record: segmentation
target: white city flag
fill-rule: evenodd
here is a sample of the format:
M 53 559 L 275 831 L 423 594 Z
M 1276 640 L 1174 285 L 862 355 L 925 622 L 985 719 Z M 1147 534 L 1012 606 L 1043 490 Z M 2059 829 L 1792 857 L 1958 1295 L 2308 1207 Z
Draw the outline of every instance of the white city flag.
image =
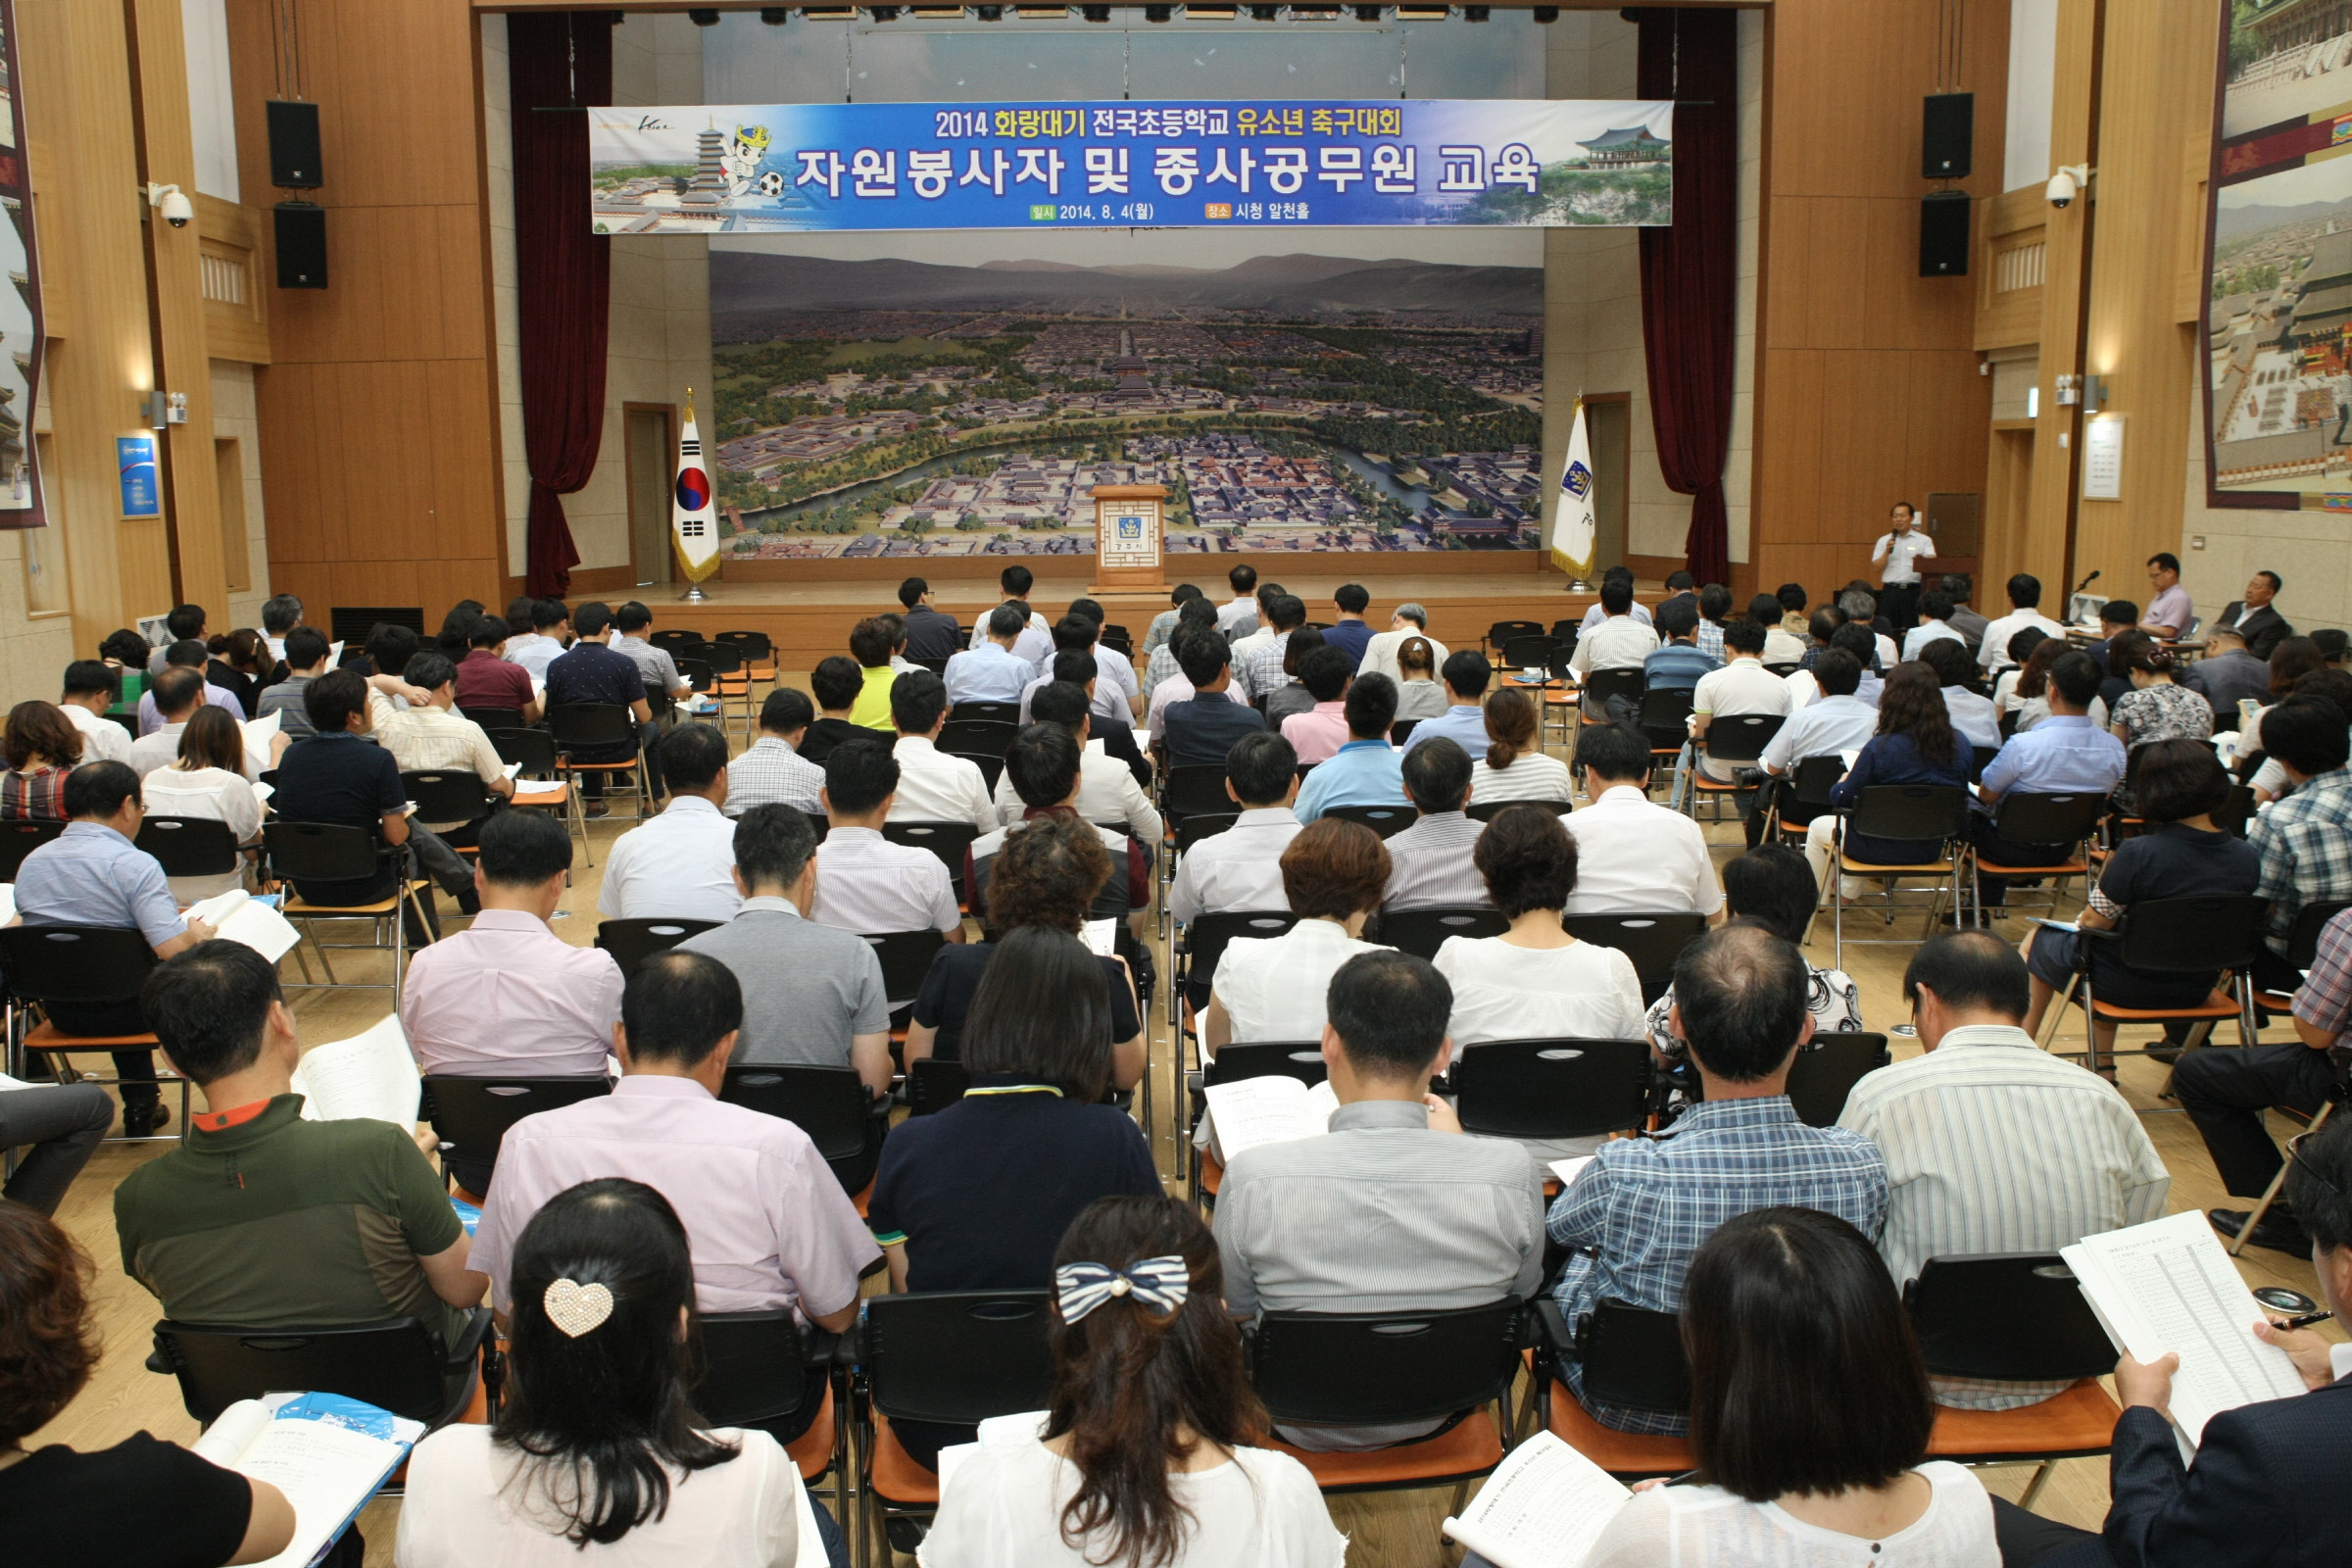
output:
M 1576 405 L 1549 545 L 1553 563 L 1574 576 L 1583 577 L 1592 571 L 1596 542 L 1596 518 L 1593 500 L 1593 480 L 1585 408 L 1580 398 Z
M 677 470 L 673 490 L 673 546 L 683 574 L 690 583 L 699 583 L 712 574 L 718 566 L 718 543 L 711 484 L 704 466 L 703 450 L 689 390 L 681 436 Z

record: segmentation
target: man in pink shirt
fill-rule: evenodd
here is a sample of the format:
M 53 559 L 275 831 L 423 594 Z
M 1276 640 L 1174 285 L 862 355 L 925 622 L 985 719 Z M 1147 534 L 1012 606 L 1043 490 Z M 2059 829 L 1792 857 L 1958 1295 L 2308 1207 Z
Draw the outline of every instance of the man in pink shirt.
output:
M 1300 764 L 1318 763 L 1329 759 L 1350 738 L 1346 716 L 1346 693 L 1352 679 L 1346 653 L 1328 646 L 1309 653 L 1299 666 L 1299 679 L 1316 702 L 1310 710 L 1286 716 L 1281 723 L 1281 736 L 1293 746 Z

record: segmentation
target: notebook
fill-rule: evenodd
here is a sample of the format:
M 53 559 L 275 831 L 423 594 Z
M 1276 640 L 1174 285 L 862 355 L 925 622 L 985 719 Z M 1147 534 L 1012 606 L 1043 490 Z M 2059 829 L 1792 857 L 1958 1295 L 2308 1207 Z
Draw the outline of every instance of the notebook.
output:
M 360 1035 L 315 1048 L 304 1055 L 291 1076 L 292 1091 L 306 1097 L 303 1119 L 329 1120 L 369 1118 L 387 1121 L 413 1132 L 418 1119 L 422 1084 L 397 1014 L 389 1015 Z

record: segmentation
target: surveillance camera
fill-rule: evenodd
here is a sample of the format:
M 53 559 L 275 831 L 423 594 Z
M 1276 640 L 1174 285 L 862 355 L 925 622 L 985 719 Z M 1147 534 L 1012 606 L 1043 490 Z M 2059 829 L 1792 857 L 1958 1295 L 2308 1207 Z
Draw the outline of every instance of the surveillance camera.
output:
M 2052 175 L 2045 188 L 2045 199 L 2052 208 L 2062 210 L 2068 207 L 2076 197 L 2091 181 L 2092 172 L 2088 165 L 2060 166 Z
M 165 195 L 160 205 L 160 210 L 167 222 L 174 228 L 185 228 L 195 217 L 192 204 L 184 194 L 174 190 Z

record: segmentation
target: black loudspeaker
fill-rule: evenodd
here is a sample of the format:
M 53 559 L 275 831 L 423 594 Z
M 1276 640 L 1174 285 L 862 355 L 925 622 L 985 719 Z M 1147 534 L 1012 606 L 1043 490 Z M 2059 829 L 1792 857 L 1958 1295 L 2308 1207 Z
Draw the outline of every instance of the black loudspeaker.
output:
M 1965 276 L 1969 271 L 1971 206 L 1969 195 L 1960 191 L 1940 191 L 1924 196 L 1921 203 L 1919 274 L 1924 277 Z
M 278 287 L 282 289 L 324 289 L 328 286 L 325 209 L 307 202 L 278 203 L 274 209 L 274 238 Z
M 266 107 L 272 185 L 282 188 L 299 189 L 317 188 L 322 184 L 319 127 L 318 105 L 309 102 L 268 101 Z
M 1948 93 L 1924 97 L 1922 177 L 1930 179 L 1960 178 L 1971 173 L 1973 151 L 1973 93 Z

